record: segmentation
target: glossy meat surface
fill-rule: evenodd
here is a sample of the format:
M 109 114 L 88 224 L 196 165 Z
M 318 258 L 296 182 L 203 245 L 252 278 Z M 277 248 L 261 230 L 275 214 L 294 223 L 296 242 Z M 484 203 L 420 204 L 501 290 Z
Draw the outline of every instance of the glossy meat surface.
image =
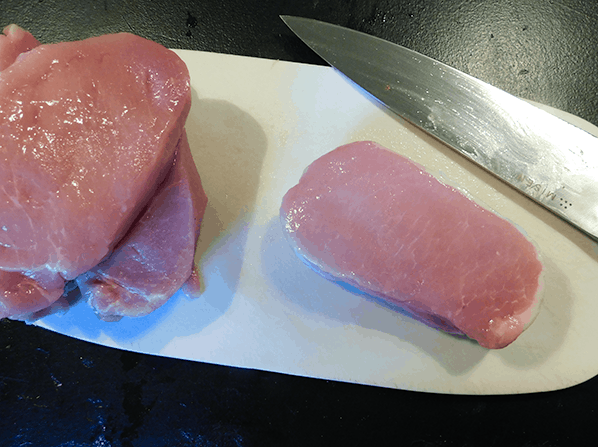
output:
M 16 290 L 24 297 L 38 296 L 39 310 L 58 295 L 65 283 L 93 267 L 113 249 L 151 198 L 171 167 L 176 145 L 180 139 L 190 106 L 190 82 L 186 66 L 176 54 L 158 44 L 130 34 L 123 33 L 97 37 L 81 41 L 38 46 L 22 54 L 0 74 L 0 266 L 3 282 L 0 292 L 0 317 L 22 315 Z M 35 307 L 31 302 L 25 306 L 28 313 Z M 46 278 L 41 283 L 35 278 Z
M 144 316 L 162 305 L 187 281 L 195 281 L 192 271 L 196 245 L 207 200 L 185 134 L 178 145 L 173 167 L 140 219 L 136 222 L 111 255 L 97 266 L 76 279 L 83 296 L 102 319 L 114 320 L 124 316 Z
M 538 301 L 539 279 L 542 267 L 534 246 L 511 224 L 479 206 L 454 189 L 442 184 L 411 161 L 372 142 L 358 142 L 340 147 L 317 160 L 306 170 L 299 183 L 285 195 L 281 208 L 281 218 L 287 235 L 296 252 L 306 263 L 329 279 L 347 283 L 375 296 L 401 306 L 420 321 L 453 334 L 464 334 L 488 348 L 502 348 L 515 340 L 530 322 Z

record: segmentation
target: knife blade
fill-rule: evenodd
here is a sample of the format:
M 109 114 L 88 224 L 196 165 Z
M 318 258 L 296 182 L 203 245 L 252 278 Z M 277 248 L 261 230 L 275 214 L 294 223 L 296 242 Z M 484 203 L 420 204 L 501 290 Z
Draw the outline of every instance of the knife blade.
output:
M 376 99 L 393 112 L 432 135 L 594 239 L 598 241 L 598 139 L 589 133 L 525 101 L 438 61 L 404 47 L 364 33 L 312 19 L 289 16 L 280 16 L 286 25 L 305 43 L 329 64 Z

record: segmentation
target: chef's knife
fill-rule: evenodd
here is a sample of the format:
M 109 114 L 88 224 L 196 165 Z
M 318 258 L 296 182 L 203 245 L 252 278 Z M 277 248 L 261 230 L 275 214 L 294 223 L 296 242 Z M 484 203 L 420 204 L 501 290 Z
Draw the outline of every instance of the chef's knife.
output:
M 433 59 L 401 46 L 357 31 L 310 19 L 287 16 L 280 16 L 292 31 L 328 63 L 380 101 L 392 111 L 434 136 L 593 238 L 598 240 L 598 138 L 516 97 Z

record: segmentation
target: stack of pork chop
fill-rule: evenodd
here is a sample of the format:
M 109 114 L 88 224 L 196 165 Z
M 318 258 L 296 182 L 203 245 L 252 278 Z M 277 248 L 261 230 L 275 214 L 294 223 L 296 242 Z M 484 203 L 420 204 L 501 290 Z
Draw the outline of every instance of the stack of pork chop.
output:
M 117 319 L 124 315 L 145 315 L 161 305 L 187 281 L 198 281 L 193 269 L 193 259 L 201 221 L 207 202 L 183 129 L 191 102 L 189 74 L 183 61 L 173 52 L 154 42 L 126 33 L 96 37 L 81 41 L 42 45 L 26 31 L 11 24 L 0 38 L 0 224 L 0 317 L 26 319 L 44 312 L 60 301 L 66 285 L 77 284 L 88 301 L 103 319 Z

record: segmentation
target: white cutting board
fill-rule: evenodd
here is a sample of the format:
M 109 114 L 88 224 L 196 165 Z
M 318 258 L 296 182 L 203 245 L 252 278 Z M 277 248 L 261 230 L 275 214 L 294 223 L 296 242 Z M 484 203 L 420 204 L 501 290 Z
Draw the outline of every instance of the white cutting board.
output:
M 178 293 L 164 307 L 147 317 L 111 323 L 99 321 L 85 303 L 78 304 L 64 314 L 46 317 L 34 324 L 79 339 L 137 352 L 328 379 L 404 389 L 457 394 L 503 394 L 555 390 L 583 382 L 598 373 L 598 248 L 596 243 L 414 127 L 389 114 L 330 68 L 253 58 L 189 51 L 177 51 L 189 66 L 193 88 L 193 104 L 186 128 L 193 154 L 210 201 L 202 227 L 202 233 L 196 258 L 204 286 L 203 295 L 191 298 Z M 517 224 L 540 249 L 546 271 L 543 303 L 536 321 L 518 340 L 504 350 L 489 351 L 472 342 L 435 331 L 375 301 L 348 292 L 318 276 L 297 259 L 283 237 L 278 217 L 280 199 L 312 161 L 343 143 L 372 139 L 416 161 L 446 182 L 457 186 L 483 205 Z M 562 116 L 598 134 L 598 129 L 577 118 L 560 112 Z

